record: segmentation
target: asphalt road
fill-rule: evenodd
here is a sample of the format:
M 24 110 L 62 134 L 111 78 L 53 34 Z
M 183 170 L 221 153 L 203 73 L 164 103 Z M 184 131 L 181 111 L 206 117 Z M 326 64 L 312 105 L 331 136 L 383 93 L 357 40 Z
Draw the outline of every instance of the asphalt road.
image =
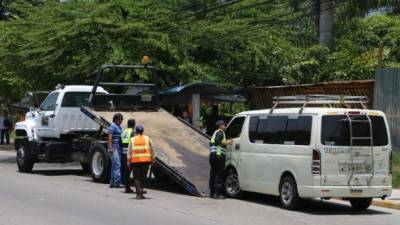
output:
M 277 198 L 269 196 L 256 194 L 248 194 L 240 200 L 217 200 L 189 196 L 182 193 L 174 187 L 165 187 L 153 183 L 149 189 L 148 200 L 135 200 L 133 194 L 124 194 L 122 189 L 109 189 L 108 185 L 93 183 L 90 177 L 84 174 L 78 164 L 59 165 L 39 164 L 35 165 L 33 173 L 27 174 L 17 173 L 14 152 L 0 151 L 0 225 L 102 225 L 147 224 L 151 225 L 208 224 L 268 224 L 279 225 L 304 224 L 327 225 L 334 224 L 391 225 L 398 225 L 400 221 L 400 211 L 393 210 L 377 207 L 372 207 L 367 211 L 360 213 L 354 212 L 347 203 L 327 201 L 312 200 L 305 202 L 302 210 L 294 212 L 281 209 Z

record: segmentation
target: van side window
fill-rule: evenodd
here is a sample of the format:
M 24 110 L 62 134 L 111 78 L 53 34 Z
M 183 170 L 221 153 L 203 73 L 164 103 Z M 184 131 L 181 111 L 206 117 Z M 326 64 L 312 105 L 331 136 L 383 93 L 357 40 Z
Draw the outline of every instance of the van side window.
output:
M 286 131 L 285 138 L 285 143 L 288 143 L 298 145 L 309 145 L 310 143 L 311 132 L 312 124 L 312 117 L 310 116 L 300 116 L 296 119 L 289 119 Z
M 226 133 L 226 138 L 229 139 L 236 138 L 240 137 L 242 129 L 244 123 L 245 117 L 237 117 L 230 123 L 226 130 L 225 135 Z
M 267 125 L 262 129 L 258 132 L 262 133 L 263 141 L 263 143 L 270 144 L 283 144 L 285 135 L 288 118 L 288 116 L 272 116 L 267 118 Z
M 300 116 L 295 119 L 292 119 L 287 116 L 251 116 L 249 123 L 249 136 L 250 142 L 254 143 L 275 144 L 303 145 L 310 145 L 312 122 L 312 116 Z
M 257 137 L 257 129 L 259 121 L 260 121 L 258 116 L 252 116 L 251 118 L 250 116 L 249 127 L 249 136 L 250 142 L 254 143 L 256 141 Z

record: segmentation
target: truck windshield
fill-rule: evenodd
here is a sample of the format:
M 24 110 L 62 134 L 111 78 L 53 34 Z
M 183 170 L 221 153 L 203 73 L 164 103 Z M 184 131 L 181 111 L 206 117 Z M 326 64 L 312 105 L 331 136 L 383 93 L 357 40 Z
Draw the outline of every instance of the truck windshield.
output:
M 347 116 L 343 115 L 330 115 L 322 117 L 321 143 L 324 145 L 337 146 L 350 146 L 350 126 Z M 352 133 L 353 137 L 360 139 L 353 139 L 353 146 L 371 146 L 371 140 L 367 138 L 370 137 L 370 125 L 367 116 L 362 115 L 355 117 L 353 115 L 352 119 L 359 122 L 352 122 Z M 370 116 L 372 128 L 373 146 L 386 146 L 388 143 L 388 136 L 386 126 L 383 117 L 379 116 Z
M 90 93 L 88 92 L 69 92 L 65 93 L 62 103 L 62 107 L 78 107 L 87 106 L 88 104 L 88 100 Z

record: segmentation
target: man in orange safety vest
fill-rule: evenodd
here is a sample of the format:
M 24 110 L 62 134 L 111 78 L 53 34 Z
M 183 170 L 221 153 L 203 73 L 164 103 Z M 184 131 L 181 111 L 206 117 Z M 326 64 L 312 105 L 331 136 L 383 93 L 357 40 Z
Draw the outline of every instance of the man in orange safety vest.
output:
M 132 168 L 134 182 L 136 190 L 136 199 L 144 199 L 144 192 L 143 187 L 146 177 L 148 173 L 149 167 L 154 161 L 153 146 L 151 139 L 147 136 L 142 133 L 144 133 L 144 129 L 143 125 L 137 125 L 135 129 L 135 136 L 131 138 L 131 141 L 128 147 L 127 161 L 129 165 L 128 165 L 131 170 Z

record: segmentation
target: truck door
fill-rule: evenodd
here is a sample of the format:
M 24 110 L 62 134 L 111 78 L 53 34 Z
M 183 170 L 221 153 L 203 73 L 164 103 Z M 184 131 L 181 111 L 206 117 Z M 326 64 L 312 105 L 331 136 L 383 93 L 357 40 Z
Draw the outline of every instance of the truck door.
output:
M 55 120 L 55 116 L 59 94 L 59 92 L 53 92 L 46 98 L 42 104 L 39 109 L 35 114 L 35 121 L 37 129 L 37 133 L 39 137 L 56 137 Z
M 231 143 L 227 145 L 226 160 L 226 165 L 232 165 L 236 167 L 238 166 L 239 160 L 239 155 L 241 147 L 241 135 L 244 122 L 246 117 L 242 116 L 241 116 L 234 118 L 229 124 L 226 130 L 226 136 L 227 140 L 231 140 L 232 142 Z
M 322 116 L 321 127 L 321 137 L 317 149 L 319 149 L 321 157 L 321 185 L 339 185 L 357 186 L 382 185 L 385 178 L 388 174 L 387 163 L 389 145 L 386 125 L 383 117 L 359 112 L 348 112 L 343 115 L 326 115 Z
M 72 132 L 95 132 L 99 130 L 99 125 L 92 120 L 87 118 L 87 116 L 81 112 L 81 106 L 88 106 L 88 100 L 90 93 L 88 92 L 66 92 L 63 97 L 62 101 L 60 105 L 60 109 L 57 115 L 57 121 L 56 119 L 58 133 L 60 134 Z

